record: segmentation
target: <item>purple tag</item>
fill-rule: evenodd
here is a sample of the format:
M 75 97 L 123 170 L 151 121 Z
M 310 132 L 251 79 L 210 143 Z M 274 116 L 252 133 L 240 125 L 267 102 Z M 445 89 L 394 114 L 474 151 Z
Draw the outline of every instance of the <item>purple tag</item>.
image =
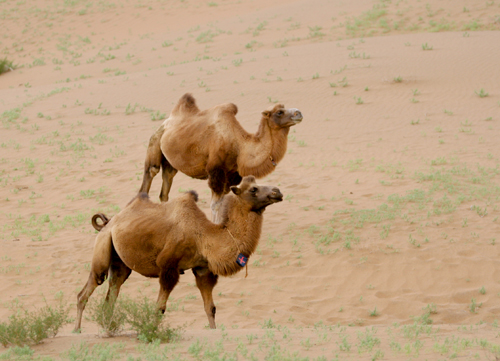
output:
M 241 265 L 239 266 L 244 267 L 246 264 L 248 260 L 248 257 L 246 257 L 242 254 L 240 253 L 238 256 L 236 261 L 238 265 Z

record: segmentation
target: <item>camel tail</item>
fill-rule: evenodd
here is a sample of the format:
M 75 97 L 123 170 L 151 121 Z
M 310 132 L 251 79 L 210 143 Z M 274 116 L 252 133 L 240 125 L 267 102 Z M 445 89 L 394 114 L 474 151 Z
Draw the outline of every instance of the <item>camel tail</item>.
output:
M 195 114 L 199 112 L 199 109 L 196 104 L 196 100 L 194 98 L 191 93 L 185 93 L 179 100 L 177 104 L 172 111 L 172 114 L 180 114 L 178 113 L 187 114 Z
M 97 231 L 101 231 L 109 222 L 111 220 L 107 216 L 102 213 L 98 213 L 93 216 L 91 221 L 92 225 Z M 100 219 L 102 223 L 103 224 L 100 224 L 96 221 L 99 219 Z

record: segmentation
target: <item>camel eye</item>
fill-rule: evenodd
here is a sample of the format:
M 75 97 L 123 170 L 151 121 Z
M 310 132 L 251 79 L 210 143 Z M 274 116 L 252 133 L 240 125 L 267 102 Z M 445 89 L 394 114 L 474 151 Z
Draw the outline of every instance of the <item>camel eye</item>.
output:
M 250 190 L 251 193 L 256 193 L 258 189 L 256 187 L 252 187 Z
M 283 111 L 279 110 L 281 111 L 279 111 L 276 113 L 278 116 L 282 116 L 284 114 Z

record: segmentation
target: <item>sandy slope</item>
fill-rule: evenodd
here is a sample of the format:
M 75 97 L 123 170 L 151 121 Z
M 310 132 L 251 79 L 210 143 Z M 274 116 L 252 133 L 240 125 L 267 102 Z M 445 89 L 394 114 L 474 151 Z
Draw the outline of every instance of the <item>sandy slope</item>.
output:
M 497 2 L 455 1 L 269 1 L 133 1 L 125 3 L 74 1 L 0 2 L 0 17 L 4 31 L 0 40 L 0 54 L 22 67 L 0 76 L 0 207 L 0 301 L 0 320 L 7 320 L 12 304 L 19 301 L 30 308 L 52 301 L 61 290 L 71 304 L 86 280 L 95 232 L 88 221 L 97 210 L 115 215 L 135 194 L 141 183 L 146 145 L 160 121 L 184 92 L 192 92 L 202 109 L 224 102 L 234 102 L 239 108 L 238 118 L 249 132 L 256 129 L 261 111 L 277 102 L 300 109 L 306 118 L 290 133 L 288 154 L 272 174 L 260 182 L 279 186 L 287 200 L 266 210 L 264 230 L 258 252 L 251 259 L 248 279 L 242 274 L 220 281 L 215 290 L 219 330 L 209 332 L 200 297 L 191 274 L 183 276 L 170 301 L 169 323 L 186 328 L 183 340 L 164 351 L 189 359 L 188 347 L 198 340 L 206 343 L 202 352 L 222 344 L 229 356 L 237 349 L 242 359 L 251 357 L 283 359 L 293 351 L 302 357 L 369 359 L 440 358 L 456 356 L 485 359 L 493 357 L 478 340 L 496 341 L 500 288 L 498 269 L 499 195 L 498 125 L 500 110 L 500 6 Z M 68 325 L 59 336 L 35 347 L 36 354 L 57 358 L 78 342 L 124 344 L 119 356 L 157 354 L 161 348 L 141 350 L 132 338 L 97 339 L 98 327 L 84 319 L 82 335 L 74 335 Z M 178 174 L 171 195 L 190 188 L 200 192 L 200 206 L 208 213 L 209 193 L 206 183 Z M 133 298 L 143 294 L 156 298 L 158 283 L 133 274 L 122 291 Z M 433 325 L 414 338 L 400 324 L 411 325 L 428 305 L 438 311 L 431 314 Z M 381 340 L 372 350 L 362 346 L 367 334 Z M 150 194 L 156 200 L 161 182 L 156 178 Z

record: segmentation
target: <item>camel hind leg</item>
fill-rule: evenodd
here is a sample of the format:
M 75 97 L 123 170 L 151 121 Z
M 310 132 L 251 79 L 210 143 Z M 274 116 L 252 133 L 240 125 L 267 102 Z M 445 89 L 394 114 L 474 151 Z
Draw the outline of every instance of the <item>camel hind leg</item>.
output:
M 164 128 L 163 123 L 156 132 L 151 136 L 148 147 L 144 166 L 143 181 L 139 192 L 143 192 L 148 194 L 152 183 L 153 178 L 159 173 L 163 156 L 160 146 L 161 140 L 163 134 Z
M 112 245 L 111 262 L 109 269 L 109 286 L 108 291 L 106 297 L 106 301 L 111 303 L 112 308 L 119 294 L 122 284 L 127 280 L 131 273 L 131 269 L 125 265 L 116 252 Z
M 89 297 L 91 296 L 95 289 L 105 281 L 112 261 L 111 257 L 112 253 L 112 246 L 111 233 L 110 229 L 101 231 L 96 238 L 93 255 L 90 274 L 86 284 L 77 296 L 77 314 L 74 331 L 77 332 L 81 327 L 81 321 L 84 310 Z
M 163 181 L 161 190 L 160 197 L 161 202 L 164 202 L 168 201 L 168 195 L 170 191 L 173 181 L 173 179 L 177 172 L 176 168 L 173 168 L 166 158 L 163 155 L 161 160 L 162 172 L 162 179 Z
M 196 284 L 200 291 L 201 295 L 203 299 L 205 311 L 208 317 L 209 325 L 212 330 L 216 328 L 215 318 L 216 308 L 213 301 L 212 291 L 216 284 L 218 280 L 218 276 L 206 269 L 201 270 L 199 269 L 193 269 L 193 272 L 196 278 Z

